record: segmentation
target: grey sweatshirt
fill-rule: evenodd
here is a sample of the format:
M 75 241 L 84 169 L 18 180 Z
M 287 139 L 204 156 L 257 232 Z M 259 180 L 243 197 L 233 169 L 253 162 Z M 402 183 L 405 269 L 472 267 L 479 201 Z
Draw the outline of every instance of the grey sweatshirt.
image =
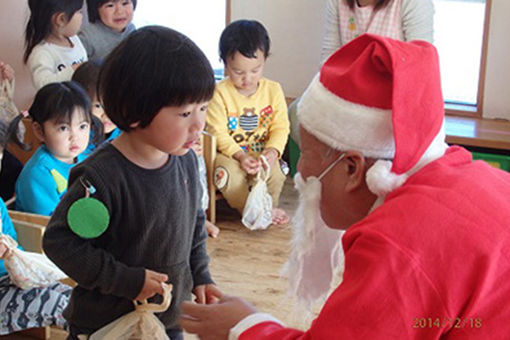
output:
M 197 285 L 213 283 L 208 268 L 209 258 L 206 251 L 206 232 L 204 226 L 205 216 L 200 206 L 201 192 L 198 174 L 198 165 L 195 153 L 189 152 L 183 156 L 171 156 L 169 162 L 159 169 L 151 170 L 141 168 L 130 162 L 112 144 L 107 144 L 71 170 L 68 191 L 54 212 L 43 238 L 44 251 L 53 262 L 78 283 L 74 290 L 64 315 L 72 326 L 90 333 L 134 309 L 132 300 L 139 294 L 144 283 L 144 268 L 168 274 L 169 280 L 173 285 L 173 300 L 168 310 L 158 316 L 168 329 L 177 329 L 178 307 L 182 301 L 190 299 L 192 289 Z M 105 232 L 97 238 L 87 239 L 81 238 L 70 229 L 67 220 L 68 209 L 76 201 L 86 195 L 80 178 L 91 183 L 97 191 L 90 196 L 105 204 L 111 219 Z
M 119 43 L 136 29 L 134 25 L 131 23 L 125 28 L 123 32 L 119 33 L 106 26 L 99 20 L 96 22 L 85 25 L 78 34 L 81 41 L 87 52 L 88 59 L 95 62 L 102 62 L 107 56 Z

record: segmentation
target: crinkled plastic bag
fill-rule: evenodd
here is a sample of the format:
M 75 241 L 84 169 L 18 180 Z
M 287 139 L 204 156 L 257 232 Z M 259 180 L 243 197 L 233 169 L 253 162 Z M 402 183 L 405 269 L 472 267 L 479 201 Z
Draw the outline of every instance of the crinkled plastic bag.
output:
M 21 113 L 19 111 L 14 103 L 14 80 L 9 82 L 6 78 L 0 81 L 0 161 L 3 156 L 3 151 L 5 146 L 9 141 L 9 136 L 8 129 L 13 119 Z M 25 126 L 21 123 L 20 123 L 17 130 L 17 137 L 18 141 L 23 141 L 25 130 Z M 1 163 L 0 168 L 1 170 Z
M 166 311 L 170 305 L 172 286 L 168 284 L 163 284 L 165 293 L 161 304 L 148 303 L 146 300 L 141 303 L 134 302 L 135 306 L 135 310 L 117 319 L 90 335 L 89 340 L 170 340 L 165 330 L 165 327 L 159 319 L 153 314 Z
M 5 267 L 11 280 L 14 284 L 22 289 L 28 289 L 48 286 L 58 281 L 67 277 L 55 264 L 48 259 L 45 255 L 21 250 L 17 246 L 17 242 L 8 235 L 0 234 L 0 243 L 4 244 L 8 249 L 9 254 L 4 259 Z
M 249 194 L 243 211 L 242 222 L 248 229 L 253 230 L 266 229 L 272 222 L 272 211 L 273 205 L 272 198 L 268 191 L 266 183 L 270 174 L 270 167 L 265 157 L 261 156 L 260 158 L 265 166 L 258 172 L 256 182 Z

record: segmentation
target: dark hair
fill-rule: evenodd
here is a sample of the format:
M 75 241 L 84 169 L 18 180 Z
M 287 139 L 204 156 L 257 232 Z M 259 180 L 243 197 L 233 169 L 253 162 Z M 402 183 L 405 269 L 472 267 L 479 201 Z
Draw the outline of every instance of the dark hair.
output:
M 225 65 L 227 64 L 227 57 L 232 56 L 237 52 L 248 58 L 255 58 L 255 52 L 260 49 L 264 54 L 265 59 L 269 55 L 270 45 L 270 39 L 267 31 L 262 24 L 254 20 L 239 20 L 231 23 L 224 29 L 221 35 L 219 43 L 219 53 L 221 58 Z
M 121 1 L 125 1 L 123 0 L 86 0 L 87 4 L 87 9 L 88 19 L 90 23 L 93 23 L 100 19 L 98 9 L 105 3 L 111 1 L 116 2 Z M 133 9 L 136 9 L 137 1 L 138 0 L 130 0 L 133 4 Z
M 73 74 L 72 79 L 74 81 L 81 85 L 87 92 L 91 101 L 96 97 L 97 93 L 97 85 L 99 77 L 100 67 L 98 63 L 89 60 L 89 61 L 83 63 L 77 68 Z
M 23 60 L 26 63 L 34 47 L 46 38 L 50 34 L 52 27 L 52 18 L 55 13 L 64 13 L 67 19 L 70 20 L 76 12 L 80 10 L 83 6 L 83 0 L 28 0 L 28 4 L 31 12 L 30 17 L 25 30 L 25 50 Z
M 178 32 L 162 26 L 147 26 L 137 30 L 119 44 L 108 56 L 101 68 L 98 87 L 99 91 L 99 98 L 113 123 L 117 125 L 122 131 L 130 131 L 132 123 L 139 123 L 139 127 L 143 128 L 149 125 L 153 119 L 162 108 L 168 106 L 179 106 L 190 103 L 195 103 L 211 100 L 215 86 L 214 74 L 210 64 L 203 52 L 189 38 Z
M 86 92 L 80 85 L 72 81 L 67 82 L 51 83 L 46 85 L 37 92 L 33 102 L 28 111 L 30 116 L 34 122 L 36 122 L 42 126 L 44 122 L 51 120 L 56 120 L 60 122 L 70 122 L 74 110 L 78 108 L 82 109 L 87 121 L 91 124 L 91 128 L 94 136 L 100 138 L 103 134 L 101 121 L 91 114 L 90 105 L 90 101 Z
M 374 7 L 374 10 L 378 10 L 388 5 L 392 0 L 376 0 L 376 3 Z M 348 3 L 347 4 L 351 10 L 355 8 L 354 7 L 356 3 L 357 0 L 344 0 Z

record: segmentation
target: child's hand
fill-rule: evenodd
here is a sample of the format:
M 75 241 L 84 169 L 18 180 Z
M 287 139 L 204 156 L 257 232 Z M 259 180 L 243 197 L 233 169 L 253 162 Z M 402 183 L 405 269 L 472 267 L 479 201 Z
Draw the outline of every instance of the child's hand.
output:
M 147 269 L 145 271 L 145 281 L 141 291 L 137 297 L 136 296 L 136 300 L 141 301 L 152 297 L 157 294 L 163 295 L 164 293 L 163 285 L 162 284 L 168 280 L 168 276 L 166 274 L 160 273 Z
M 195 302 L 201 304 L 210 304 L 218 302 L 223 296 L 220 290 L 213 284 L 208 284 L 204 285 L 198 285 L 193 289 L 193 293 L 196 297 Z
M 77 70 L 77 68 L 79 68 L 83 63 L 83 62 L 81 63 L 76 63 L 71 65 L 71 67 L 73 70 Z
M 274 168 L 276 163 L 278 160 L 278 156 L 279 154 L 277 150 L 271 147 L 266 149 L 261 154 L 265 157 L 269 164 L 271 169 L 273 169 Z
M 14 80 L 15 73 L 13 68 L 10 65 L 0 61 L 0 80 L 5 79 L 11 82 Z
M 242 151 L 237 152 L 239 153 L 234 154 L 234 158 L 238 160 L 242 169 L 248 174 L 253 175 L 257 174 L 259 172 L 261 164 L 259 160 L 248 154 Z

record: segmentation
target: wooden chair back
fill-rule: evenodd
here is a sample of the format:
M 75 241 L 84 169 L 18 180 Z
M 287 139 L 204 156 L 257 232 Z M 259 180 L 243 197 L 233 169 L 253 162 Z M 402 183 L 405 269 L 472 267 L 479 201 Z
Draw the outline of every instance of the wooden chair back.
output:
M 203 154 L 206 166 L 207 176 L 207 184 L 209 197 L 208 218 L 213 224 L 216 222 L 216 204 L 217 192 L 216 187 L 214 183 L 214 165 L 217 153 L 217 148 L 216 137 L 204 131 L 202 135 L 203 141 Z

